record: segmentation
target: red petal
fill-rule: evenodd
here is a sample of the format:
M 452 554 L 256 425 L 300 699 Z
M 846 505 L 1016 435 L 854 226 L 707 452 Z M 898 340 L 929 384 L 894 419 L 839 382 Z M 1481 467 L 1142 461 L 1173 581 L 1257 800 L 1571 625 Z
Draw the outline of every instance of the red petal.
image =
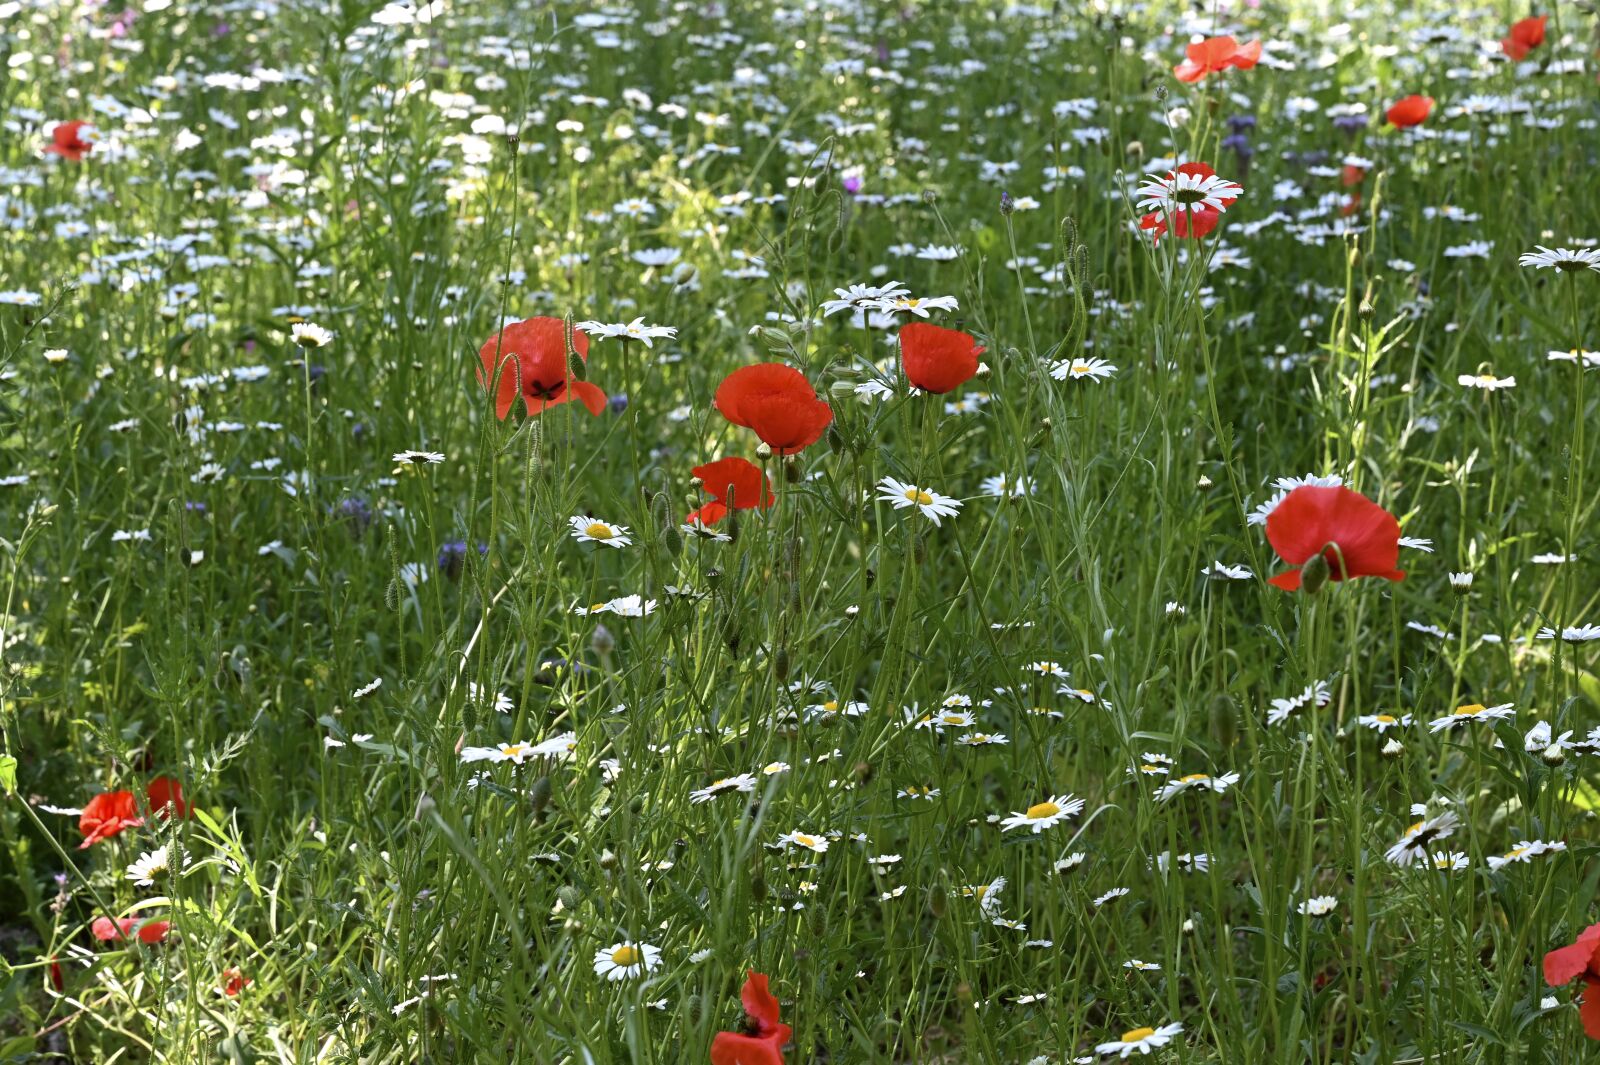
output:
M 1582 996 L 1580 1014 L 1586 1035 L 1591 1039 L 1600 1040 L 1600 979 L 1588 977 Z
M 1600 923 L 1595 923 L 1583 931 L 1573 944 L 1548 952 L 1543 959 L 1545 982 L 1553 986 L 1564 985 L 1591 968 L 1600 976 L 1600 966 L 1595 965 L 1600 951 Z

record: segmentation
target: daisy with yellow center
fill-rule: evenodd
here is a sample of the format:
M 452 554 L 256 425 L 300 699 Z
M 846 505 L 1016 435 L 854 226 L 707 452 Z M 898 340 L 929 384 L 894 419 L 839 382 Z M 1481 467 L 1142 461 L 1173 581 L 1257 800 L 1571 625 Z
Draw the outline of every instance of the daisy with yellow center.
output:
M 1097 380 L 1108 379 L 1116 373 L 1118 368 L 1105 359 L 1095 358 L 1059 360 L 1051 364 L 1049 370 L 1051 377 L 1057 380 L 1079 380 L 1084 379 Z
M 1155 797 L 1158 801 L 1165 802 L 1184 792 L 1192 790 L 1209 790 L 1219 794 L 1224 792 L 1241 778 L 1237 772 L 1231 772 L 1217 776 L 1201 773 L 1192 773 L 1170 781 L 1155 792 Z
M 660 949 L 650 944 L 624 941 L 595 952 L 593 962 L 594 972 L 610 981 L 620 981 L 644 975 L 659 967 L 661 959 Z
M 1068 818 L 1081 813 L 1086 803 L 1070 794 L 1052 796 L 1048 800 L 1031 806 L 1026 811 L 1014 812 L 1002 822 L 1002 831 L 1026 827 L 1036 835 Z
M 496 744 L 492 747 L 463 747 L 460 753 L 460 758 L 463 763 L 470 763 L 479 761 L 504 762 L 509 761 L 520 766 L 526 759 L 538 753 L 533 746 L 522 742 Z
M 1426 857 L 1430 845 L 1436 841 L 1450 836 L 1459 825 L 1459 819 L 1453 811 L 1448 810 L 1435 817 L 1425 819 L 1408 826 L 1400 839 L 1386 851 L 1385 856 L 1391 862 L 1398 865 L 1409 866 Z
M 569 518 L 569 524 L 572 537 L 579 542 L 592 542 L 605 544 L 619 549 L 632 544 L 628 527 L 607 522 L 593 518 L 579 515 Z
M 1402 728 L 1409 727 L 1412 723 L 1412 717 L 1408 714 L 1396 715 L 1385 713 L 1361 716 L 1358 720 L 1359 724 L 1381 734 L 1392 728 Z
M 1096 1045 L 1097 1053 L 1126 1059 L 1135 1053 L 1147 1055 L 1154 1049 L 1164 1046 L 1183 1031 L 1182 1024 L 1175 1023 L 1156 1028 L 1148 1026 L 1135 1028 L 1125 1032 L 1117 1039 Z
M 962 506 L 962 501 L 942 495 L 931 490 L 897 480 L 891 477 L 885 477 L 878 484 L 879 494 L 877 498 L 892 505 L 896 509 L 914 508 L 935 525 L 939 527 L 942 518 L 956 516 Z
M 1508 703 L 1489 707 L 1479 704 L 1469 704 L 1459 707 L 1449 714 L 1433 719 L 1429 724 L 1429 733 L 1437 733 L 1456 726 L 1476 721 L 1491 721 L 1514 717 L 1514 704 Z
M 1526 864 L 1531 862 L 1533 858 L 1550 853 L 1566 852 L 1567 846 L 1564 841 L 1531 841 L 1523 840 L 1508 852 L 1502 855 L 1488 857 L 1487 862 L 1491 870 L 1500 870 L 1511 864 L 1518 863 Z
M 717 779 L 705 787 L 690 792 L 690 801 L 696 804 L 703 803 L 718 795 L 733 791 L 748 793 L 754 790 L 756 779 L 752 774 L 744 773 L 731 777 Z
M 959 890 L 959 896 L 977 901 L 981 912 L 987 915 L 993 915 L 998 912 L 1000 905 L 999 896 L 1009 881 L 1004 877 L 998 877 L 987 883 L 962 886 Z
M 817 854 L 825 853 L 829 847 L 829 842 L 826 837 L 798 832 L 789 832 L 778 838 L 778 844 L 785 847 L 797 847 L 809 850 Z

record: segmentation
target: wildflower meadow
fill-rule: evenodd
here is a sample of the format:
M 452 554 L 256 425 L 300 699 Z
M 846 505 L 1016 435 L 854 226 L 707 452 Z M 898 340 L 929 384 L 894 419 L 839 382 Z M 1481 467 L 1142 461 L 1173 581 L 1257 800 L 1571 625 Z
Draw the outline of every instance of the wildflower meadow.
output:
M 0 1062 L 681 1065 L 1188 1063 L 1564 1063 L 1600 1059 L 1600 21 L 1593 0 L 1345 5 L 1322 0 L 1081 0 L 0 0 Z

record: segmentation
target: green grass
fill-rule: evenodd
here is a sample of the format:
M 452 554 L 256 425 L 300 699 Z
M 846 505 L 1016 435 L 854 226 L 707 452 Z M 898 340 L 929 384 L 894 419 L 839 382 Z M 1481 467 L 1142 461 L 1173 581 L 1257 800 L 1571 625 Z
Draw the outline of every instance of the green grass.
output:
M 1535 638 L 1539 629 L 1598 624 L 1596 374 L 1546 354 L 1594 346 L 1600 275 L 1519 267 L 1522 252 L 1597 239 L 1595 15 L 1561 4 L 1525 65 L 1502 62 L 1495 43 L 1524 9 L 1334 9 L 1302 2 L 1187 14 L 1171 4 L 1004 11 L 1002 4 L 457 4 L 426 26 L 376 24 L 373 2 L 178 2 L 123 23 L 107 8 L 0 0 L 0 294 L 0 1061 L 702 1063 L 716 1031 L 737 1028 L 746 969 L 770 973 L 797 1062 L 1064 1062 L 1141 1025 L 1184 1028 L 1151 1062 L 1575 1062 L 1589 1053 L 1570 989 L 1544 986 L 1539 960 L 1596 919 L 1597 644 Z M 1250 515 L 1283 476 L 1336 475 L 1401 518 L 1405 580 L 1334 583 L 1313 597 L 1266 585 L 1284 566 Z M 614 398 L 598 418 L 572 404 L 498 422 L 474 372 L 499 323 L 540 315 L 674 326 L 655 346 L 595 336 L 583 374 Z M 960 304 L 928 319 L 978 336 L 987 370 L 948 396 L 908 395 L 884 324 L 819 311 L 836 287 L 891 282 Z M 829 434 L 795 458 L 768 458 L 711 403 L 729 371 L 760 360 L 798 367 L 834 409 Z M 1198 158 L 1246 189 L 1204 243 L 1138 232 L 1137 179 Z M 779 500 L 703 540 L 679 526 L 704 499 L 690 469 L 729 454 L 763 462 Z M 72 808 L 162 775 L 181 779 L 193 816 L 129 829 L 84 851 Z M 1417 803 L 1458 814 L 1456 873 L 1387 861 Z M 1187 86 L 1170 76 L 1192 32 L 1266 41 L 1269 60 Z M 963 501 L 940 525 L 874 499 L 887 476 Z M 626 940 L 660 948 L 653 972 L 614 983 L 594 973 L 594 953 Z M 459 750 L 570 734 L 572 756 L 464 764 Z M 1150 754 L 1238 783 L 1158 802 Z M 1002 830 L 998 819 L 1069 792 L 1085 810 L 1039 834 Z M 94 119 L 102 139 L 80 163 L 40 153 L 60 119 Z M 96 940 L 97 916 L 169 919 L 160 945 Z M 1466 704 L 1515 704 L 1507 719 L 1431 733 L 1427 722 Z M 1414 91 L 1438 100 L 1418 131 L 1385 128 L 1383 109 Z M 574 514 L 629 526 L 627 548 L 574 541 Z M 572 609 L 637 593 L 657 604 L 647 617 L 577 615 Z M 160 845 L 185 862 L 139 887 L 124 871 Z M 1051 361 L 1107 358 L 1110 379 L 1052 379 Z M 1271 705 L 1322 681 L 1328 698 L 1269 725 Z M 951 700 L 971 700 L 971 727 L 916 727 Z M 1562 841 L 1566 849 L 1492 869 L 1521 840 Z M 693 803 L 690 792 L 744 772 L 755 786 Z M 1579 743 L 1559 752 L 1524 740 L 1539 720 Z M 828 838 L 826 854 L 776 846 L 791 831 Z M 1489 393 L 1456 382 L 1488 371 L 1517 385 Z M 334 332 L 320 349 L 293 342 L 302 321 Z M 1414 720 L 1380 735 L 1358 720 L 1381 712 Z M 440 464 L 396 464 L 408 448 L 443 454 Z M 877 377 L 893 394 L 863 402 L 853 390 Z M 1032 492 L 984 496 L 999 474 Z M 993 910 L 969 895 L 1003 876 Z M 1219 560 L 1253 577 L 1207 577 Z

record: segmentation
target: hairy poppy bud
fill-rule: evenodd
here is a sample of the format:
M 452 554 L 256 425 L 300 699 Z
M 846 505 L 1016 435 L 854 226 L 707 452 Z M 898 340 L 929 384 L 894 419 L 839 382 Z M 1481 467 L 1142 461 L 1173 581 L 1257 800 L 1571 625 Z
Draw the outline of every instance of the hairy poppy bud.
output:
M 567 911 L 575 911 L 581 906 L 583 899 L 583 894 L 576 886 L 569 884 L 563 884 L 556 892 L 558 902 Z
M 1326 584 L 1331 574 L 1330 568 L 1324 553 L 1317 553 L 1301 567 L 1300 580 L 1301 588 L 1309 594 L 1313 595 L 1320 591 Z
M 549 776 L 540 776 L 533 782 L 529 792 L 529 804 L 535 812 L 541 814 L 548 805 L 553 795 L 553 788 Z
M 787 648 L 780 646 L 773 653 L 773 664 L 774 674 L 777 680 L 784 683 L 788 679 L 790 667 L 790 658 Z
M 800 483 L 804 477 L 804 472 L 798 454 L 786 456 L 783 463 L 783 469 L 785 480 L 790 484 Z

